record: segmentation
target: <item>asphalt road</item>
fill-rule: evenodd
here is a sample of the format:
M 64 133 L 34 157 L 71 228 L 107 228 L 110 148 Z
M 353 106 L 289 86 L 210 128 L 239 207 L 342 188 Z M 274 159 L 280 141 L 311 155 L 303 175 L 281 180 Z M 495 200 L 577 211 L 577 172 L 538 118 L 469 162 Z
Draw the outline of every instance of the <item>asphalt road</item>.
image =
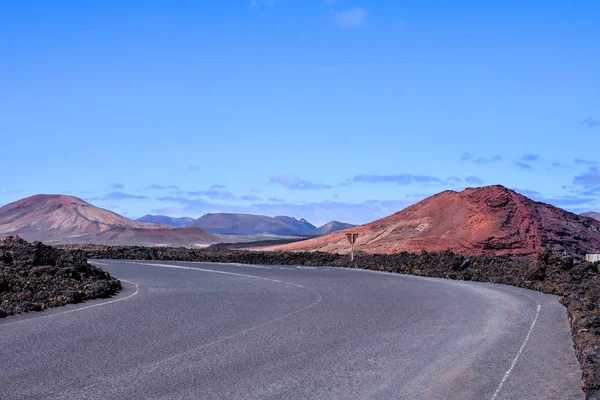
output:
M 98 265 L 123 281 L 124 291 L 113 298 L 0 320 L 0 399 L 370 399 L 582 399 L 580 369 L 573 349 L 565 310 L 554 296 L 504 286 L 413 277 L 351 269 L 233 265 L 194 263 L 97 261 Z

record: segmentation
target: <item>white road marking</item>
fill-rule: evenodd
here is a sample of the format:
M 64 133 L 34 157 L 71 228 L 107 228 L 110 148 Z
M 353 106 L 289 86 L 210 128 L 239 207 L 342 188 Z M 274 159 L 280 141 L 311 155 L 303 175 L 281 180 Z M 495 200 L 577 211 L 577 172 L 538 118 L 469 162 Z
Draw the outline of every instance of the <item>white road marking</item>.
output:
M 214 341 L 172 356 L 141 367 L 140 369 L 149 369 L 194 352 L 222 342 L 245 334 L 256 330 L 312 308 L 321 302 L 322 296 L 317 292 L 304 286 L 289 282 L 255 276 L 223 271 L 174 265 L 143 262 L 121 261 L 122 263 L 146 266 L 148 265 L 153 266 L 178 269 L 193 270 L 204 272 L 210 272 L 228 275 L 238 276 L 261 280 L 269 281 L 299 287 L 311 291 L 317 294 L 318 298 L 314 303 L 285 315 L 225 337 L 223 337 Z M 100 381 L 81 389 L 75 390 L 55 398 L 58 399 L 63 399 L 96 386 L 103 381 Z
M 238 266 L 253 268 L 264 269 L 272 269 L 271 267 L 263 266 L 254 265 L 242 264 L 232 264 Z
M 237 273 L 199 268 L 165 264 L 139 262 L 134 264 L 155 266 L 169 268 L 192 270 L 244 277 L 255 279 L 268 281 L 299 287 L 307 290 L 312 291 L 318 295 L 318 299 L 311 304 L 298 310 L 256 326 L 246 329 L 235 334 L 224 337 L 214 341 L 167 358 L 145 366 L 145 368 L 153 367 L 190 353 L 210 346 L 255 330 L 271 324 L 294 315 L 309 309 L 321 302 L 322 297 L 319 293 L 301 285 L 289 282 L 249 275 Z
M 266 278 L 257 276 L 231 272 L 214 270 L 207 269 L 195 267 L 180 266 L 176 265 L 164 264 L 141 262 L 128 262 L 128 264 L 134 264 L 155 266 L 169 268 L 179 269 L 194 270 L 204 272 L 210 272 L 228 275 L 238 276 L 243 277 L 274 282 L 285 284 L 298 287 L 305 289 L 310 290 L 304 286 L 289 282 L 282 281 L 274 279 Z
M 8 323 L 0 324 L 0 328 L 7 326 L 19 324 L 31 321 L 43 319 L 71 313 L 102 306 L 115 303 L 126 300 L 138 294 L 139 292 L 139 286 L 135 283 L 124 279 L 120 279 L 120 281 L 126 282 L 135 286 L 136 288 L 134 293 L 122 298 L 115 299 L 100 303 L 90 305 L 66 311 L 47 315 L 42 316 L 34 318 L 30 318 Z
M 536 324 L 541 309 L 541 305 L 538 300 L 524 293 L 512 289 L 506 288 L 506 289 L 520 294 L 530 298 L 537 302 L 537 309 L 536 313 L 529 330 L 517 354 L 513 360 L 509 369 L 505 373 L 498 387 L 495 392 L 489 400 L 495 400 L 499 394 L 504 384 L 515 367 L 517 362 L 530 338 L 532 332 Z

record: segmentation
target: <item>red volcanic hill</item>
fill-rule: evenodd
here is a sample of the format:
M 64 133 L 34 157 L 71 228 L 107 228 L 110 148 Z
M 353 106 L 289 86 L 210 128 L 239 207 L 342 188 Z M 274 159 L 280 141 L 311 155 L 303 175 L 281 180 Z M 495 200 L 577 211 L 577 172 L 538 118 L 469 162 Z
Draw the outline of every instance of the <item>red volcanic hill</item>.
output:
M 439 251 L 450 249 L 458 253 L 469 254 L 523 256 L 532 255 L 545 248 L 554 251 L 580 255 L 587 252 L 600 252 L 600 222 L 586 217 L 582 217 L 549 204 L 534 201 L 500 185 L 477 188 L 469 188 L 461 192 L 449 191 L 441 192 L 390 216 L 368 224 L 309 240 L 269 248 L 270 250 L 319 251 L 342 253 L 350 251 L 345 233 L 352 231 L 360 234 L 356 243 L 356 249 L 370 253 L 396 253 L 404 251 L 417 253 L 422 250 Z
M 0 209 L 0 236 L 17 235 L 29 241 L 39 240 L 48 243 L 82 243 L 192 246 L 198 244 L 214 243 L 219 241 L 216 237 L 199 228 L 185 228 L 177 229 L 166 226 L 134 221 L 115 213 L 92 205 L 76 197 L 61 195 L 45 195 L 41 194 L 29 197 L 6 205 Z

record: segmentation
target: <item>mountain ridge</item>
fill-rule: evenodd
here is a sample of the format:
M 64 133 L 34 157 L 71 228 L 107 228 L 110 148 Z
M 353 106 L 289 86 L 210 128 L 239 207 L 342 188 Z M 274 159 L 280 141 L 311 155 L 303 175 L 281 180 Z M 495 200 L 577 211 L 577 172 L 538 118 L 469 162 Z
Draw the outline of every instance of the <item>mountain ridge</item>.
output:
M 187 217 L 171 217 L 163 215 L 155 215 L 147 214 L 142 217 L 135 220 L 137 221 L 154 224 L 165 225 L 178 228 L 179 227 L 183 227 L 195 221 L 193 218 Z
M 360 233 L 355 248 L 370 253 L 396 253 L 404 251 L 416 253 L 422 251 L 442 251 L 449 249 L 459 253 L 501 256 L 530 256 L 544 249 L 576 255 L 600 250 L 600 222 L 572 213 L 549 204 L 537 202 L 500 185 L 478 188 L 468 188 L 460 192 L 448 190 L 438 193 L 387 217 L 353 228 L 353 232 Z M 296 243 L 272 247 L 271 250 L 347 252 L 349 245 L 343 231 Z
M 174 228 L 164 225 L 153 224 L 131 220 L 112 211 L 100 208 L 76 197 L 72 196 L 53 194 L 38 194 L 8 204 L 0 208 L 0 236 L 17 235 L 29 241 L 40 241 L 52 244 L 85 243 L 112 244 L 126 244 L 155 245 L 159 244 L 174 245 L 191 245 L 218 243 L 219 239 L 207 232 L 198 230 L 190 231 L 178 231 Z
M 600 212 L 590 211 L 589 212 L 585 212 L 579 215 L 595 219 L 596 220 L 600 221 Z

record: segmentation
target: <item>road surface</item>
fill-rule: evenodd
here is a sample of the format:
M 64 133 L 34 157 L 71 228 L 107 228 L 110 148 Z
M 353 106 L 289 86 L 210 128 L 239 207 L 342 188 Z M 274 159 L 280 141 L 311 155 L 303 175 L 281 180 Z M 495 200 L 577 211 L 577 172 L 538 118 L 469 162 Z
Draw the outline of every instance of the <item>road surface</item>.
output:
M 566 313 L 556 297 L 506 286 L 423 278 L 350 269 L 170 262 L 93 261 L 123 281 L 124 290 L 115 297 L 0 320 L 0 399 L 417 399 L 560 399 L 582 399 L 580 368 L 573 351 Z

